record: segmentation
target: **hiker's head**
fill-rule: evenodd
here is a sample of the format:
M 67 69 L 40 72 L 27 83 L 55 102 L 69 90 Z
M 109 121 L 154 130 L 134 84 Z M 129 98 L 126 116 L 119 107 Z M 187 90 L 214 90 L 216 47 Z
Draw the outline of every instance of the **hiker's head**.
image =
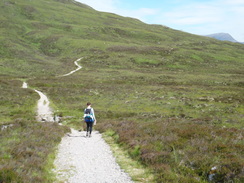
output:
M 90 106 L 92 104 L 89 102 L 88 101 L 87 106 Z

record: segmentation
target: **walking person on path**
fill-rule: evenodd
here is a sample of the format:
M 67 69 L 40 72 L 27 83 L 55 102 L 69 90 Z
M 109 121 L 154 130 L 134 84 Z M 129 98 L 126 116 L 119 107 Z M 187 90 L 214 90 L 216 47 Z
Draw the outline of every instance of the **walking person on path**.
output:
M 96 125 L 96 120 L 94 110 L 91 106 L 91 104 L 89 101 L 87 104 L 87 108 L 85 108 L 84 113 L 84 120 L 86 123 L 87 127 L 87 131 L 86 136 L 92 137 L 91 136 L 93 125 Z

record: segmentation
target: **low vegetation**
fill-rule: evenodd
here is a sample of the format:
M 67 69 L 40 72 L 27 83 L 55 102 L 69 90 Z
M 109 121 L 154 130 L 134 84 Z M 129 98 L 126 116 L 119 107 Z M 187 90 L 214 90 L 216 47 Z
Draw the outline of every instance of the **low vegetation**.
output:
M 107 130 L 104 134 L 103 132 L 103 138 L 109 145 L 111 149 L 116 160 L 122 169 L 129 174 L 129 175 L 134 182 L 139 182 L 137 183 L 144 182 L 154 182 L 154 176 L 153 171 L 145 167 L 141 162 L 136 160 L 137 159 L 132 159 L 132 158 L 126 149 L 125 149 L 119 145 L 117 139 L 117 133 L 111 130 Z
M 211 179 L 215 182 L 244 182 L 243 136 L 244 118 L 243 91 L 244 49 L 243 44 L 223 42 L 174 30 L 164 26 L 154 25 L 148 25 L 134 19 L 122 17 L 112 14 L 98 12 L 86 6 L 70 0 L 48 0 L 44 3 L 36 0 L 26 2 L 22 0 L 17 1 L 9 0 L 0 1 L 0 24 L 2 28 L 0 36 L 0 80 L 1 84 L 0 101 L 0 126 L 5 129 L 0 131 L 1 140 L 0 161 L 0 182 L 53 182 L 54 176 L 50 172 L 54 156 L 55 148 L 68 129 L 55 124 L 35 122 L 35 109 L 38 95 L 30 89 L 21 89 L 22 82 L 27 81 L 30 87 L 34 88 L 46 93 L 56 114 L 62 116 L 62 123 L 69 127 L 82 128 L 81 118 L 83 109 L 87 101 L 92 101 L 98 120 L 97 129 L 102 132 L 113 132 L 110 136 L 123 148 L 127 149 L 130 155 L 135 161 L 139 161 L 153 171 L 155 182 L 207 182 Z M 66 77 L 56 77 L 75 69 L 74 61 L 83 57 L 79 62 L 83 67 L 80 71 Z M 214 172 L 210 170 L 215 167 Z
M 21 89 L 22 82 L 14 80 L 10 81 L 7 79 L 1 81 L 1 91 L 0 95 L 1 103 L 0 139 L 1 137 L 0 146 L 1 146 L 0 153 L 0 182 L 51 182 L 55 178 L 51 171 L 53 164 L 54 151 L 64 134 L 70 130 L 68 128 L 62 127 L 55 123 L 39 123 L 35 121 L 35 113 L 34 111 L 38 97 L 36 93 L 29 89 Z

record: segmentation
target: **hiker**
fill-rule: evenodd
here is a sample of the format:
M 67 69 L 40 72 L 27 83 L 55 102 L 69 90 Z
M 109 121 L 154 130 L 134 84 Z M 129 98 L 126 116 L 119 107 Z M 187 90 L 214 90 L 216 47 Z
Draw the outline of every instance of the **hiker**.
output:
M 94 110 L 91 106 L 91 103 L 89 102 L 87 103 L 87 107 L 84 111 L 84 121 L 86 122 L 87 126 L 87 131 L 86 136 L 87 136 L 91 137 L 92 129 L 93 125 L 96 125 L 96 120 Z

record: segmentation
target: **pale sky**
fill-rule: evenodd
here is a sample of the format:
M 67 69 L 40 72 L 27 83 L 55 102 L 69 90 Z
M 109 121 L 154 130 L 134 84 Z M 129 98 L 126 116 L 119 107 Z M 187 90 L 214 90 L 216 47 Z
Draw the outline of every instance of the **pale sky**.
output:
M 75 0 L 77 1 L 86 4 L 99 11 L 108 12 L 114 13 L 123 16 L 136 18 L 146 23 L 151 24 L 157 24 L 164 25 L 171 28 L 195 34 L 201 35 L 205 35 L 217 33 L 228 33 L 235 39 L 240 42 L 244 42 L 244 0 Z

